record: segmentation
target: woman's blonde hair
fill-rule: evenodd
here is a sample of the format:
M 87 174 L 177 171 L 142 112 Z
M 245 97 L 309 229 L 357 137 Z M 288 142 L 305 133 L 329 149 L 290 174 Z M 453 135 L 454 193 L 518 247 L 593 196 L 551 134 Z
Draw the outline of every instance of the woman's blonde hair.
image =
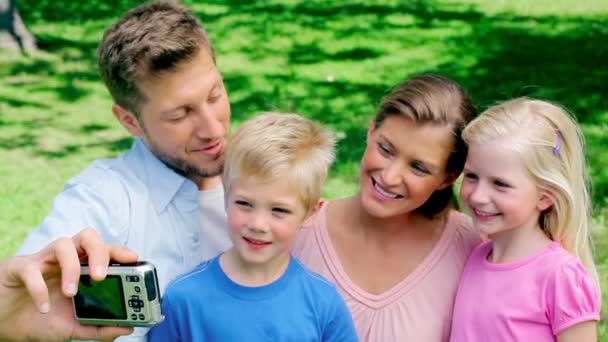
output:
M 241 124 L 230 140 L 228 147 L 224 166 L 223 181 L 225 191 L 227 195 L 235 178 L 252 176 L 259 177 L 269 182 L 281 179 L 286 179 L 297 189 L 299 197 L 307 210 L 311 210 L 316 204 L 322 195 L 322 189 L 329 169 L 334 159 L 334 150 L 335 140 L 333 132 L 328 128 L 299 115 L 290 113 L 263 113 Z
M 580 127 L 563 107 L 546 101 L 526 98 L 516 98 L 491 107 L 470 123 L 463 132 L 463 139 L 468 143 L 483 143 L 501 137 L 510 137 L 511 148 L 521 156 L 527 169 L 540 190 L 548 193 L 552 200 L 552 206 L 542 212 L 539 221 L 540 226 L 548 237 L 560 243 L 563 247 L 580 259 L 599 284 L 597 270 L 593 261 L 589 227 L 591 208 L 589 189 L 590 184 L 586 166 L 584 138 Z

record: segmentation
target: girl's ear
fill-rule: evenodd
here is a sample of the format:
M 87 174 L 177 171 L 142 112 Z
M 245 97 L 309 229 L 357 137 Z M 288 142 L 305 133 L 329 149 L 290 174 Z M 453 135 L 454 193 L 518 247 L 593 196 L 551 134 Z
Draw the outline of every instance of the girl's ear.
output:
M 549 208 L 553 205 L 553 198 L 547 191 L 543 190 L 541 190 L 539 200 L 538 198 L 537 209 L 541 212 Z

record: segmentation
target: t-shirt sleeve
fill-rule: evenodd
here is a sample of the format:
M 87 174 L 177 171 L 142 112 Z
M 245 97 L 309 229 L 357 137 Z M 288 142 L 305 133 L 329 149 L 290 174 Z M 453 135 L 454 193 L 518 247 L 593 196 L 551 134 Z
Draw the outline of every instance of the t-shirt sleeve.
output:
M 177 324 L 179 320 L 178 313 L 175 306 L 172 303 L 171 295 L 168 293 L 162 298 L 162 312 L 164 316 L 164 320 L 150 330 L 147 336 L 147 341 L 174 341 L 179 342 L 181 340 Z
M 551 323 L 553 333 L 557 335 L 566 329 L 583 322 L 600 319 L 599 313 L 600 313 L 601 300 L 598 289 L 592 277 L 583 265 L 578 259 L 573 258 L 561 265 L 548 280 L 546 294 L 548 317 Z
M 335 288 L 332 297 L 333 300 L 327 302 L 329 306 L 329 314 L 327 318 L 327 323 L 323 332 L 323 337 L 322 341 L 326 342 L 335 341 L 354 342 L 359 341 L 354 325 L 351 314 L 344 300 Z

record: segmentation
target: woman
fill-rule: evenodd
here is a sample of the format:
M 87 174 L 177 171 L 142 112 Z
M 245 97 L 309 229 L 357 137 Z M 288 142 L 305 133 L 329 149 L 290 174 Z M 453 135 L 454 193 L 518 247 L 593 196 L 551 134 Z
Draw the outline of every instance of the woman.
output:
M 360 191 L 352 197 L 326 202 L 316 216 L 300 231 L 292 252 L 307 266 L 335 283 L 349 306 L 360 338 L 365 341 L 443 341 L 449 338 L 453 303 L 459 279 L 468 255 L 481 238 L 471 230 L 470 218 L 448 207 L 453 196 L 452 185 L 462 171 L 466 156 L 466 146 L 460 137 L 461 130 L 475 115 L 475 110 L 469 97 L 458 84 L 441 76 L 431 75 L 420 75 L 407 80 L 395 88 L 383 101 L 367 132 L 367 145 L 360 167 Z

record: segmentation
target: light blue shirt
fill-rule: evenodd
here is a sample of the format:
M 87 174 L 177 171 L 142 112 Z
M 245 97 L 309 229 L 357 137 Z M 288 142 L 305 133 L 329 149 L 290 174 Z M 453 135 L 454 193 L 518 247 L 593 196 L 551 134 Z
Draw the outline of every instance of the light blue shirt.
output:
M 70 237 L 87 227 L 95 228 L 106 243 L 124 245 L 138 253 L 140 260 L 146 260 L 156 265 L 161 294 L 170 281 L 192 269 L 203 261 L 210 259 L 231 246 L 224 209 L 222 186 L 200 193 L 195 183 L 171 170 L 153 154 L 139 137 L 130 150 L 116 158 L 95 161 L 81 173 L 67 182 L 64 189 L 54 200 L 52 210 L 39 227 L 30 232 L 17 254 L 34 253 L 59 237 Z M 200 212 L 199 200 L 203 203 L 206 196 L 214 197 L 212 206 L 207 202 L 203 207 L 210 212 Z M 144 335 L 145 329 L 136 329 L 135 335 Z M 120 339 L 120 341 L 130 341 L 143 340 L 143 336 L 138 339 Z

